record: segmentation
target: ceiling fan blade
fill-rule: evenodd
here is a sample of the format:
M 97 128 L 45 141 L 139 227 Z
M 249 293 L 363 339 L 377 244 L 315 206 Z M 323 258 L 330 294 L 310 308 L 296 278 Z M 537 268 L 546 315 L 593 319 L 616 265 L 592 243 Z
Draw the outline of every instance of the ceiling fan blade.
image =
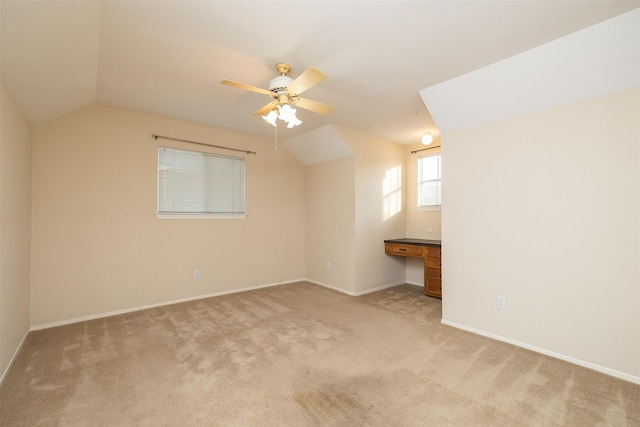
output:
M 303 98 L 296 97 L 291 100 L 291 102 L 294 106 L 309 110 L 317 113 L 325 115 L 330 113 L 334 108 L 334 106 L 320 102 L 307 99 Z
M 270 111 L 274 109 L 278 104 L 278 100 L 275 100 L 271 102 L 264 106 L 260 109 L 253 113 L 253 115 L 265 115 Z
M 323 73 L 314 67 L 310 67 L 297 77 L 294 81 L 290 83 L 286 89 L 287 94 L 290 96 L 296 96 L 300 94 L 324 80 L 327 76 Z
M 219 83 L 226 85 L 242 89 L 259 93 L 267 95 L 275 98 L 276 96 L 274 93 L 268 90 L 245 84 L 229 80 L 223 80 Z

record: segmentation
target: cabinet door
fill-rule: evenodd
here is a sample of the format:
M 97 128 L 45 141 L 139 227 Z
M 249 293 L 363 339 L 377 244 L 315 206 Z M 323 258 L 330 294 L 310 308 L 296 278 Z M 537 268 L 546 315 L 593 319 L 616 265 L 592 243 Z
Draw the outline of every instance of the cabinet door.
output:
M 441 298 L 442 297 L 441 264 L 441 247 L 433 247 L 429 246 L 425 252 L 426 257 L 425 260 L 425 295 Z
M 442 296 L 441 285 L 441 279 L 429 278 L 425 287 L 425 294 L 432 296 L 440 297 Z

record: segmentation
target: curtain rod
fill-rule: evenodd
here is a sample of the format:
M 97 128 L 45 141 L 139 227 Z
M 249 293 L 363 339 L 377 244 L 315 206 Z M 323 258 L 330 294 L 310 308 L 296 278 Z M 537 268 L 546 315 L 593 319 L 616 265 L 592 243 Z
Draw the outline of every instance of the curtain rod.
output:
M 169 140 L 194 144 L 212 147 L 239 152 L 243 152 L 247 154 L 257 154 L 256 152 L 245 150 L 227 147 L 210 144 L 199 142 L 182 139 L 174 138 L 160 135 L 152 134 L 151 136 L 156 140 L 159 138 Z
M 417 150 L 411 151 L 411 154 L 413 154 L 421 151 L 430 150 L 438 148 L 440 148 L 440 146 L 433 146 L 435 147 L 431 147 Z

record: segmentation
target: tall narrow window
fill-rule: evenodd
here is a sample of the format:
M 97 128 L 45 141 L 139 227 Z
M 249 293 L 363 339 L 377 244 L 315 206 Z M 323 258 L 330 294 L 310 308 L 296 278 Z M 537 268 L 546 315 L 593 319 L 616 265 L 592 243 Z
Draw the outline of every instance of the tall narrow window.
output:
M 441 157 L 439 153 L 435 155 L 426 156 L 418 158 L 418 208 L 428 210 L 438 210 L 441 206 Z
M 158 147 L 158 175 L 157 212 L 159 217 L 166 214 L 185 215 L 236 215 L 245 213 L 245 162 L 243 158 L 230 157 L 200 152 Z

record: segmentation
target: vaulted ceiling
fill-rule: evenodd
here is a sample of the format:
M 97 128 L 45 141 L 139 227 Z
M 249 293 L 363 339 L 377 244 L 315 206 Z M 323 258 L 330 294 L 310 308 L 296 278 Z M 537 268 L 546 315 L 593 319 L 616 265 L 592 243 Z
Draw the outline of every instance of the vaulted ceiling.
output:
M 438 132 L 420 96 L 421 90 L 488 65 L 639 7 L 639 1 L 386 1 L 0 1 L 1 26 L 1 79 L 33 127 L 87 106 L 101 104 L 194 121 L 272 138 L 274 129 L 252 113 L 271 100 L 264 95 L 218 84 L 224 78 L 266 88 L 269 80 L 276 76 L 275 63 L 285 62 L 294 67 L 290 75 L 294 78 L 311 65 L 328 75 L 327 80 L 305 92 L 304 97 L 334 105 L 336 109 L 327 117 L 300 109 L 298 116 L 304 123 L 293 129 L 279 128 L 279 139 L 296 137 L 330 124 L 352 128 L 401 144 L 416 144 L 425 131 Z

